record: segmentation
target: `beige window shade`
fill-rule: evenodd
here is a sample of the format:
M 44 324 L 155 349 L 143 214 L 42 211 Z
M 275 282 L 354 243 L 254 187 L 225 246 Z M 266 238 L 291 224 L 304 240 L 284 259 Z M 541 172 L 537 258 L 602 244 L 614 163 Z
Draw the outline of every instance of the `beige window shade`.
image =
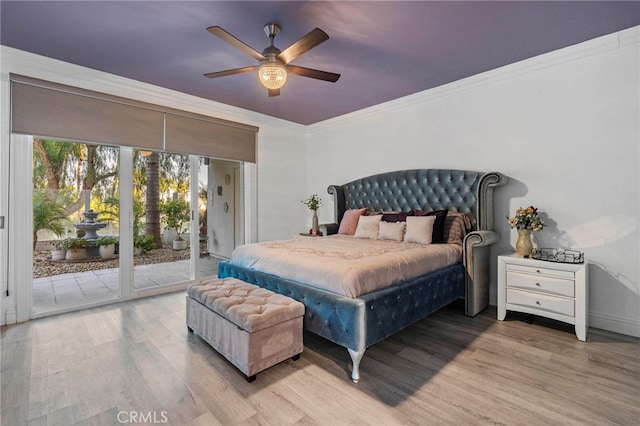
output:
M 164 117 L 162 112 L 139 107 L 94 96 L 88 92 L 74 93 L 61 86 L 44 87 L 25 82 L 12 81 L 11 106 L 11 129 L 13 133 L 122 146 L 131 146 L 159 150 L 163 150 L 163 127 Z
M 225 126 L 191 117 L 186 117 L 167 113 L 165 116 L 166 120 L 166 140 L 165 149 L 170 152 L 180 153 L 187 152 L 197 152 L 204 156 L 225 159 L 252 162 L 256 162 L 255 145 L 255 132 L 248 132 L 244 129 L 230 126 Z
M 62 139 L 140 148 L 252 162 L 256 162 L 255 145 L 257 127 L 164 107 L 22 76 L 11 74 L 11 131 L 15 133 Z

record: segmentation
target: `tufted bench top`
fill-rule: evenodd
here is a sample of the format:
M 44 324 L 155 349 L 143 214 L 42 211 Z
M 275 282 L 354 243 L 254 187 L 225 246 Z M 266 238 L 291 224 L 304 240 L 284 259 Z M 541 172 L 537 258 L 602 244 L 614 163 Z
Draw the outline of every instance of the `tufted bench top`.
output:
M 226 278 L 208 277 L 190 285 L 187 290 L 188 296 L 250 333 L 266 328 L 303 315 L 305 309 L 303 304 L 288 297 L 234 278 Z

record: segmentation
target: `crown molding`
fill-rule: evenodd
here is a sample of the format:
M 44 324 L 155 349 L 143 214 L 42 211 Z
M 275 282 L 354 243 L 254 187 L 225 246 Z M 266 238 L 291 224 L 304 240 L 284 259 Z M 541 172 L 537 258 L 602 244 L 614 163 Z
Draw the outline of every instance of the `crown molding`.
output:
M 371 117 L 410 107 L 416 104 L 430 102 L 455 93 L 491 84 L 503 80 L 534 72 L 627 47 L 635 46 L 640 43 L 640 25 L 631 28 L 580 43 L 507 65 L 440 86 L 383 103 L 308 126 L 307 129 L 308 135 L 318 131 L 332 128 Z

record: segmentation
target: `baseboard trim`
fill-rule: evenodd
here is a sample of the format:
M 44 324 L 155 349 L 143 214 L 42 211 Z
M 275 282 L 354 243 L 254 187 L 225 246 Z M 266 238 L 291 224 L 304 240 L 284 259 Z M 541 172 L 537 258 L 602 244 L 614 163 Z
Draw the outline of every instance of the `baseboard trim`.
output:
M 640 337 L 640 322 L 635 321 L 625 318 L 599 313 L 589 312 L 589 326 L 592 327 L 626 335 L 636 337 Z
M 630 319 L 596 312 L 589 312 L 589 326 L 592 327 L 621 334 L 634 337 L 640 337 L 640 322 L 634 321 Z M 495 293 L 490 293 L 491 306 L 497 306 L 497 299 Z
M 0 325 L 4 326 L 5 325 L 13 324 L 17 323 L 17 312 L 14 310 L 7 310 L 3 318 L 4 321 Z

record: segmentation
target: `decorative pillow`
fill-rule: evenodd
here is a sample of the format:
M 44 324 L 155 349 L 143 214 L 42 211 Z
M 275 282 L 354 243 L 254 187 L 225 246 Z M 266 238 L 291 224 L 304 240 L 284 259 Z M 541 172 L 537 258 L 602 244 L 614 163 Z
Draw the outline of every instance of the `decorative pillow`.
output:
M 444 242 L 450 244 L 462 244 L 464 238 L 469 229 L 471 229 L 472 221 L 470 217 L 464 213 L 450 212 L 449 213 L 446 218 L 444 228 Z
M 408 216 L 406 222 L 406 231 L 404 241 L 425 244 L 431 244 L 432 240 L 433 226 L 436 219 L 435 215 L 429 216 Z
M 406 224 L 404 221 L 393 222 L 389 222 L 381 221 L 379 224 L 379 230 L 378 239 L 385 240 L 403 241 Z
M 444 234 L 445 220 L 449 211 L 447 210 L 425 211 L 417 209 L 414 212 L 415 216 L 427 216 L 434 215 L 436 218 L 434 223 L 432 239 L 432 243 L 444 243 Z
M 402 222 L 406 220 L 407 216 L 412 216 L 414 215 L 413 211 L 409 212 L 383 212 L 382 216 L 382 220 L 386 222 Z
M 357 227 L 355 232 L 354 237 L 359 238 L 377 239 L 379 232 L 379 225 L 381 221 L 382 215 L 376 215 L 374 216 L 361 216 L 358 221 Z
M 359 218 L 367 212 L 367 208 L 360 209 L 350 209 L 345 212 L 339 226 L 338 234 L 354 235 L 355 233 Z

